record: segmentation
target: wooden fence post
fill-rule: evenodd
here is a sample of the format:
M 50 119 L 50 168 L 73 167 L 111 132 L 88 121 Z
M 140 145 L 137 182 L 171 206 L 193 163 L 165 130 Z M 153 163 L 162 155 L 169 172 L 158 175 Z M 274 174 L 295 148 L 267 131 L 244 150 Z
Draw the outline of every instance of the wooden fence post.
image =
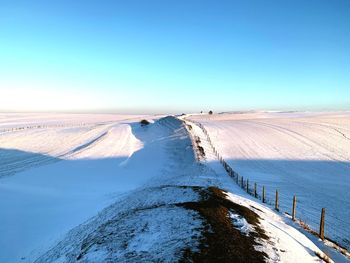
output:
M 278 211 L 279 211 L 279 201 L 278 190 L 276 189 L 275 204 L 275 210 Z
M 321 239 L 322 240 L 326 239 L 324 237 L 324 232 L 325 216 L 325 208 L 322 208 L 321 212 L 320 227 L 319 232 L 319 236 Z
M 293 203 L 292 216 L 292 220 L 295 221 L 296 217 L 296 196 L 294 195 L 293 199 Z
M 265 203 L 265 186 L 263 186 L 262 198 L 262 202 Z
M 254 197 L 257 198 L 257 185 L 258 184 L 254 183 Z
M 247 183 L 246 187 L 246 191 L 249 195 L 249 180 L 247 178 L 247 182 L 245 183 Z

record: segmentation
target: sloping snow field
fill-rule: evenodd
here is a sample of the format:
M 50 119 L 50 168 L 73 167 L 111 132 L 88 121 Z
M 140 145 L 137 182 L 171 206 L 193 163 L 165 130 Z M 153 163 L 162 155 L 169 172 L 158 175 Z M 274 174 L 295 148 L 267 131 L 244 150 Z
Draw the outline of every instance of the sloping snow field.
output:
M 57 161 L 57 159 L 72 159 L 80 157 L 86 157 L 97 158 L 103 156 L 128 156 L 134 149 L 127 149 L 129 141 L 127 137 L 131 133 L 128 129 L 128 125 L 119 125 L 115 126 L 116 123 L 122 124 L 124 120 L 135 118 L 139 120 L 140 116 L 126 115 L 105 115 L 67 114 L 63 115 L 59 114 L 19 114 L 10 113 L 6 114 L 0 114 L 0 155 L 1 159 L 0 170 L 0 177 L 13 174 L 31 167 Z M 107 143 L 116 142 L 115 138 L 122 138 L 122 140 L 116 140 L 119 145 L 112 147 Z M 88 149 L 93 149 L 89 153 Z
M 256 240 L 256 250 L 266 253 L 268 262 L 321 262 L 316 253 L 322 256 L 323 252 L 311 240 L 291 226 L 292 222 L 288 218 L 282 217 L 269 208 L 255 201 L 236 185 L 216 159 L 199 128 L 194 126 L 192 130 L 187 130 L 181 121 L 173 117 L 96 115 L 40 116 L 9 115 L 0 115 L 3 130 L 0 134 L 0 212 L 0 262 L 177 262 L 189 248 L 193 253 L 199 252 L 199 243 L 203 242 L 204 220 L 195 210 L 185 209 L 182 203 L 198 201 L 201 197 L 199 191 L 214 186 L 227 191 L 227 199 L 253 210 L 259 217 L 261 228 L 270 236 L 268 240 Z M 232 210 L 229 215 L 233 225 L 245 235 L 251 235 L 255 228 Z M 194 154 L 194 135 L 202 138 L 205 158 Z M 143 117 L 153 121 L 150 125 L 142 127 L 139 122 Z
M 344 247 L 350 248 L 350 193 L 350 112 L 333 113 L 287 112 L 242 112 L 240 113 L 228 113 L 209 115 L 190 115 L 191 120 L 202 123 L 208 132 L 214 145 L 223 157 L 235 171 L 252 183 L 257 182 L 260 195 L 264 184 L 267 190 L 267 198 L 274 202 L 275 189 L 279 190 L 281 210 L 291 213 L 293 195 L 297 195 L 297 217 L 309 224 L 313 229 L 318 230 L 321 210 L 322 206 L 326 208 L 326 218 L 325 235 L 336 241 Z
M 33 115 L 18 116 L 11 114 L 11 119 L 7 116 L 1 115 L 1 123 L 0 130 L 6 126 L 7 131 L 0 133 L 0 208 L 1 212 L 0 223 L 0 262 L 18 262 L 20 258 L 34 249 L 43 248 L 56 239 L 63 233 L 94 215 L 104 207 L 112 202 L 114 196 L 138 186 L 147 180 L 146 176 L 135 176 L 135 170 L 145 168 L 135 167 L 131 170 L 123 166 L 130 156 L 142 147 L 142 142 L 133 135 L 130 123 L 139 120 L 140 116 L 96 115 Z M 34 123 L 36 127 L 28 127 Z

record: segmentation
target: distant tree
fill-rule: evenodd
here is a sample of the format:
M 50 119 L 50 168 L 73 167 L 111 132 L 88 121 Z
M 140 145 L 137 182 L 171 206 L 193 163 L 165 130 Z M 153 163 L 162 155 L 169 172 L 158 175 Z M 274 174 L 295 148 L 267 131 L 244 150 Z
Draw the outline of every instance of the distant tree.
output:
M 140 124 L 141 122 L 141 126 L 145 126 L 150 124 L 150 122 L 144 119 L 142 120 L 141 120 Z
M 210 109 L 209 114 L 212 115 L 213 113 L 212 109 L 211 111 Z

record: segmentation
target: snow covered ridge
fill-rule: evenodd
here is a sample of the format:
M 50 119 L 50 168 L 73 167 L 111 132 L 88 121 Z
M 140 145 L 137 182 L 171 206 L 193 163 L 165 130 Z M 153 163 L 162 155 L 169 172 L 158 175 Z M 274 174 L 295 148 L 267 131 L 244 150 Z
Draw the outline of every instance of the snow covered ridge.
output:
M 28 137 L 23 133 L 13 141 L 19 151 L 32 149 L 31 138 L 41 145 L 37 154 L 41 155 L 47 150 L 53 156 L 64 156 L 56 162 L 38 166 L 27 166 L 25 170 L 0 178 L 0 208 L 3 212 L 0 218 L 0 262 L 188 262 L 195 261 L 246 262 L 248 258 L 252 262 L 320 262 L 325 256 L 319 248 L 303 234 L 285 223 L 285 219 L 270 209 L 256 202 L 234 183 L 218 161 L 212 160 L 213 154 L 198 127 L 194 126 L 189 133 L 182 121 L 173 117 L 159 118 L 148 126 L 141 126 L 139 120 L 126 120 L 107 124 L 91 130 L 79 129 L 60 130 L 51 135 L 50 130 L 42 130 L 40 136 Z M 65 137 L 64 143 L 52 142 L 50 138 L 60 138 L 61 134 L 71 134 L 73 130 L 77 134 Z M 46 143 L 40 143 L 40 138 L 45 138 Z M 203 148 L 199 151 L 193 152 L 199 146 Z M 195 143 L 194 134 L 199 138 Z
M 152 187 L 134 192 L 123 200 L 118 202 L 107 208 L 91 221 L 71 231 L 68 236 L 49 251 L 34 262 L 143 262 L 147 261 L 176 262 L 233 262 L 290 262 L 315 262 L 319 261 L 317 256 L 326 257 L 314 244 L 298 231 L 286 225 L 270 212 L 257 204 L 248 201 L 244 198 L 231 194 L 226 196 L 224 192 L 214 187 L 183 186 L 177 185 L 165 185 L 157 187 Z M 234 215 L 244 221 L 249 232 L 243 230 L 241 225 L 237 225 L 229 215 Z M 305 247 L 316 254 L 310 253 Z

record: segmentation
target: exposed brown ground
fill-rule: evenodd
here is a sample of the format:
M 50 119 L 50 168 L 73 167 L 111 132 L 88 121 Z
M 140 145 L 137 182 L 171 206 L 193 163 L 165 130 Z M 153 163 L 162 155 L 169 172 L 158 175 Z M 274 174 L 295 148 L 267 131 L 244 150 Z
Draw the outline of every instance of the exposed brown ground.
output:
M 197 189 L 202 198 L 200 202 L 190 202 L 179 204 L 180 206 L 197 211 L 203 218 L 205 222 L 203 229 L 203 237 L 199 248 L 200 252 L 194 252 L 189 248 L 184 251 L 182 262 L 248 262 L 265 262 L 268 256 L 263 252 L 255 251 L 254 245 L 260 245 L 256 242 L 256 238 L 266 241 L 268 238 L 259 225 L 259 216 L 249 209 L 245 207 L 232 202 L 226 199 L 223 191 L 215 187 Z M 245 218 L 247 222 L 253 226 L 255 231 L 248 236 L 245 235 L 235 228 L 229 215 L 230 211 L 240 215 Z

